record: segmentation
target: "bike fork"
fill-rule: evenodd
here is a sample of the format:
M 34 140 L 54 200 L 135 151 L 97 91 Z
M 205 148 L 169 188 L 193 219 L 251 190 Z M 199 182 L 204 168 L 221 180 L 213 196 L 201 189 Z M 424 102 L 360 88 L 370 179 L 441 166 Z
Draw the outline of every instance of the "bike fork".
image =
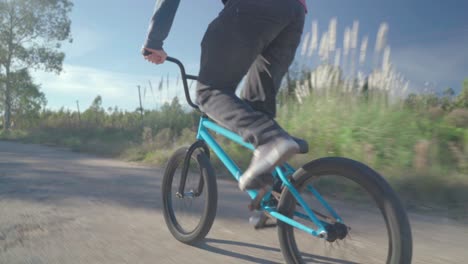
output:
M 185 193 L 185 186 L 189 168 L 192 155 L 196 149 L 202 148 L 204 152 L 208 157 L 209 158 L 210 157 L 209 152 L 209 150 L 205 142 L 201 140 L 197 140 L 194 144 L 191 145 L 187 151 L 184 161 L 181 177 L 178 190 L 176 194 L 177 198 L 183 198 L 186 196 L 191 196 L 198 197 L 201 193 L 203 189 L 204 185 L 203 177 L 200 177 L 197 189 L 194 193 Z

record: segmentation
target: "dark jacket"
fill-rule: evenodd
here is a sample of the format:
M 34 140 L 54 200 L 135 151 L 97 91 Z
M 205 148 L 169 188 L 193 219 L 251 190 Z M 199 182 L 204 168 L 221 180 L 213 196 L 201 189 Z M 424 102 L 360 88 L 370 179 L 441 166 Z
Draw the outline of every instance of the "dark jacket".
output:
M 148 35 L 144 45 L 145 48 L 149 48 L 159 50 L 163 48 L 163 42 L 167 37 L 172 26 L 174 18 L 180 2 L 180 0 L 158 0 L 156 6 L 156 8 L 151 20 L 148 31 Z M 225 5 L 228 0 L 222 0 Z M 300 0 L 301 2 L 305 2 L 304 0 Z
M 180 2 L 180 0 L 159 0 L 156 5 L 156 9 L 152 18 L 150 24 L 148 31 L 148 35 L 144 45 L 145 48 L 149 48 L 158 50 L 162 49 L 164 40 L 166 39 L 173 23 L 174 18 Z

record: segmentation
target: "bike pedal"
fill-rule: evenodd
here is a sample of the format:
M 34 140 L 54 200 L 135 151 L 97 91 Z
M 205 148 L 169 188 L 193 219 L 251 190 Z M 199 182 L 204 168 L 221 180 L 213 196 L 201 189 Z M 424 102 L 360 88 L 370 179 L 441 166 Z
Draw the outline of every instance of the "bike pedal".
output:
M 270 228 L 276 228 L 277 226 L 277 224 L 275 223 L 269 223 L 267 222 L 268 218 L 268 216 L 264 222 L 260 222 L 256 225 L 254 226 L 255 230 L 265 229 Z
M 267 224 L 266 222 L 265 224 L 253 227 L 257 230 L 271 228 L 276 228 L 277 226 L 277 224 L 275 223 Z
M 256 197 L 252 200 L 248 207 L 250 211 L 258 210 L 260 209 L 260 205 L 265 195 L 270 191 L 271 187 L 265 187 L 263 188 L 258 190 Z

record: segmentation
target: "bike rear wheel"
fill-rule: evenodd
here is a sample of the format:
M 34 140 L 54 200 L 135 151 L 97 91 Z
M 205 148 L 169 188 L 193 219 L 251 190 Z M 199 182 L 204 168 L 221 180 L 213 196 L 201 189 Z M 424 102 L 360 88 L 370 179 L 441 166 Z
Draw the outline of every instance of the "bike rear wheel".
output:
M 216 216 L 217 204 L 217 189 L 216 180 L 213 169 L 206 154 L 202 150 L 196 149 L 191 156 L 191 160 L 185 184 L 184 196 L 177 195 L 179 188 L 185 158 L 187 154 L 188 147 L 183 147 L 175 152 L 169 160 L 166 167 L 162 184 L 162 190 L 164 217 L 169 230 L 175 238 L 181 242 L 188 244 L 194 244 L 205 238 L 210 230 Z M 202 181 L 202 186 L 200 191 L 200 181 Z
M 293 182 L 302 197 L 317 216 L 321 220 L 325 223 L 330 241 L 310 235 L 278 220 L 278 233 L 282 252 L 287 263 L 320 263 L 324 262 L 337 263 L 381 263 L 402 264 L 411 263 L 412 253 L 412 239 L 410 225 L 405 211 L 399 199 L 390 186 L 379 174 L 363 164 L 352 160 L 341 158 L 324 158 L 312 162 L 304 166 L 293 175 Z M 308 220 L 305 212 L 288 189 L 284 187 L 278 206 L 279 212 L 309 227 L 316 228 L 312 221 Z M 314 191 L 322 195 L 324 199 L 336 212 L 342 220 L 341 225 L 339 220 L 321 204 L 314 194 Z

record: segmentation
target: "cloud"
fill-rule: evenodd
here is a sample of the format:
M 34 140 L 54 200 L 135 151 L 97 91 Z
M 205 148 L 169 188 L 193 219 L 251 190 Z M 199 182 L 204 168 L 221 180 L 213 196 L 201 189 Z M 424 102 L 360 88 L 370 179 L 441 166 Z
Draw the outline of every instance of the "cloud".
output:
M 105 45 L 106 41 L 106 35 L 93 28 L 79 26 L 75 28 L 72 28 L 72 33 L 73 43 L 66 43 L 64 46 L 64 51 L 67 55 L 67 58 L 78 58 L 86 55 L 92 52 Z
M 395 49 L 392 59 L 398 71 L 402 72 L 409 80 L 418 83 L 424 83 L 428 82 L 433 83 L 439 88 L 446 88 L 443 86 L 455 85 L 459 85 L 453 88 L 459 88 L 463 80 L 468 77 L 468 44 L 468 37 L 461 35 L 457 35 L 450 39 L 438 40 L 423 44 L 413 45 L 398 49 Z
M 83 109 L 87 107 L 97 95 L 101 95 L 103 99 L 103 106 L 107 108 L 115 106 L 132 111 L 139 106 L 139 102 L 137 85 L 141 85 L 141 90 L 143 102 L 145 108 L 154 109 L 157 105 L 169 100 L 181 92 L 180 83 L 178 87 L 175 87 L 175 80 L 170 78 L 170 88 L 158 92 L 158 86 L 161 77 L 155 76 L 135 75 L 103 70 L 94 68 L 67 64 L 64 64 L 64 71 L 59 75 L 37 71 L 32 73 L 36 83 L 41 84 L 41 89 L 46 95 L 48 102 L 48 108 L 55 109 L 62 107 L 74 109 L 76 100 L 79 100 Z M 149 88 L 149 80 L 151 80 L 153 87 L 153 93 Z

